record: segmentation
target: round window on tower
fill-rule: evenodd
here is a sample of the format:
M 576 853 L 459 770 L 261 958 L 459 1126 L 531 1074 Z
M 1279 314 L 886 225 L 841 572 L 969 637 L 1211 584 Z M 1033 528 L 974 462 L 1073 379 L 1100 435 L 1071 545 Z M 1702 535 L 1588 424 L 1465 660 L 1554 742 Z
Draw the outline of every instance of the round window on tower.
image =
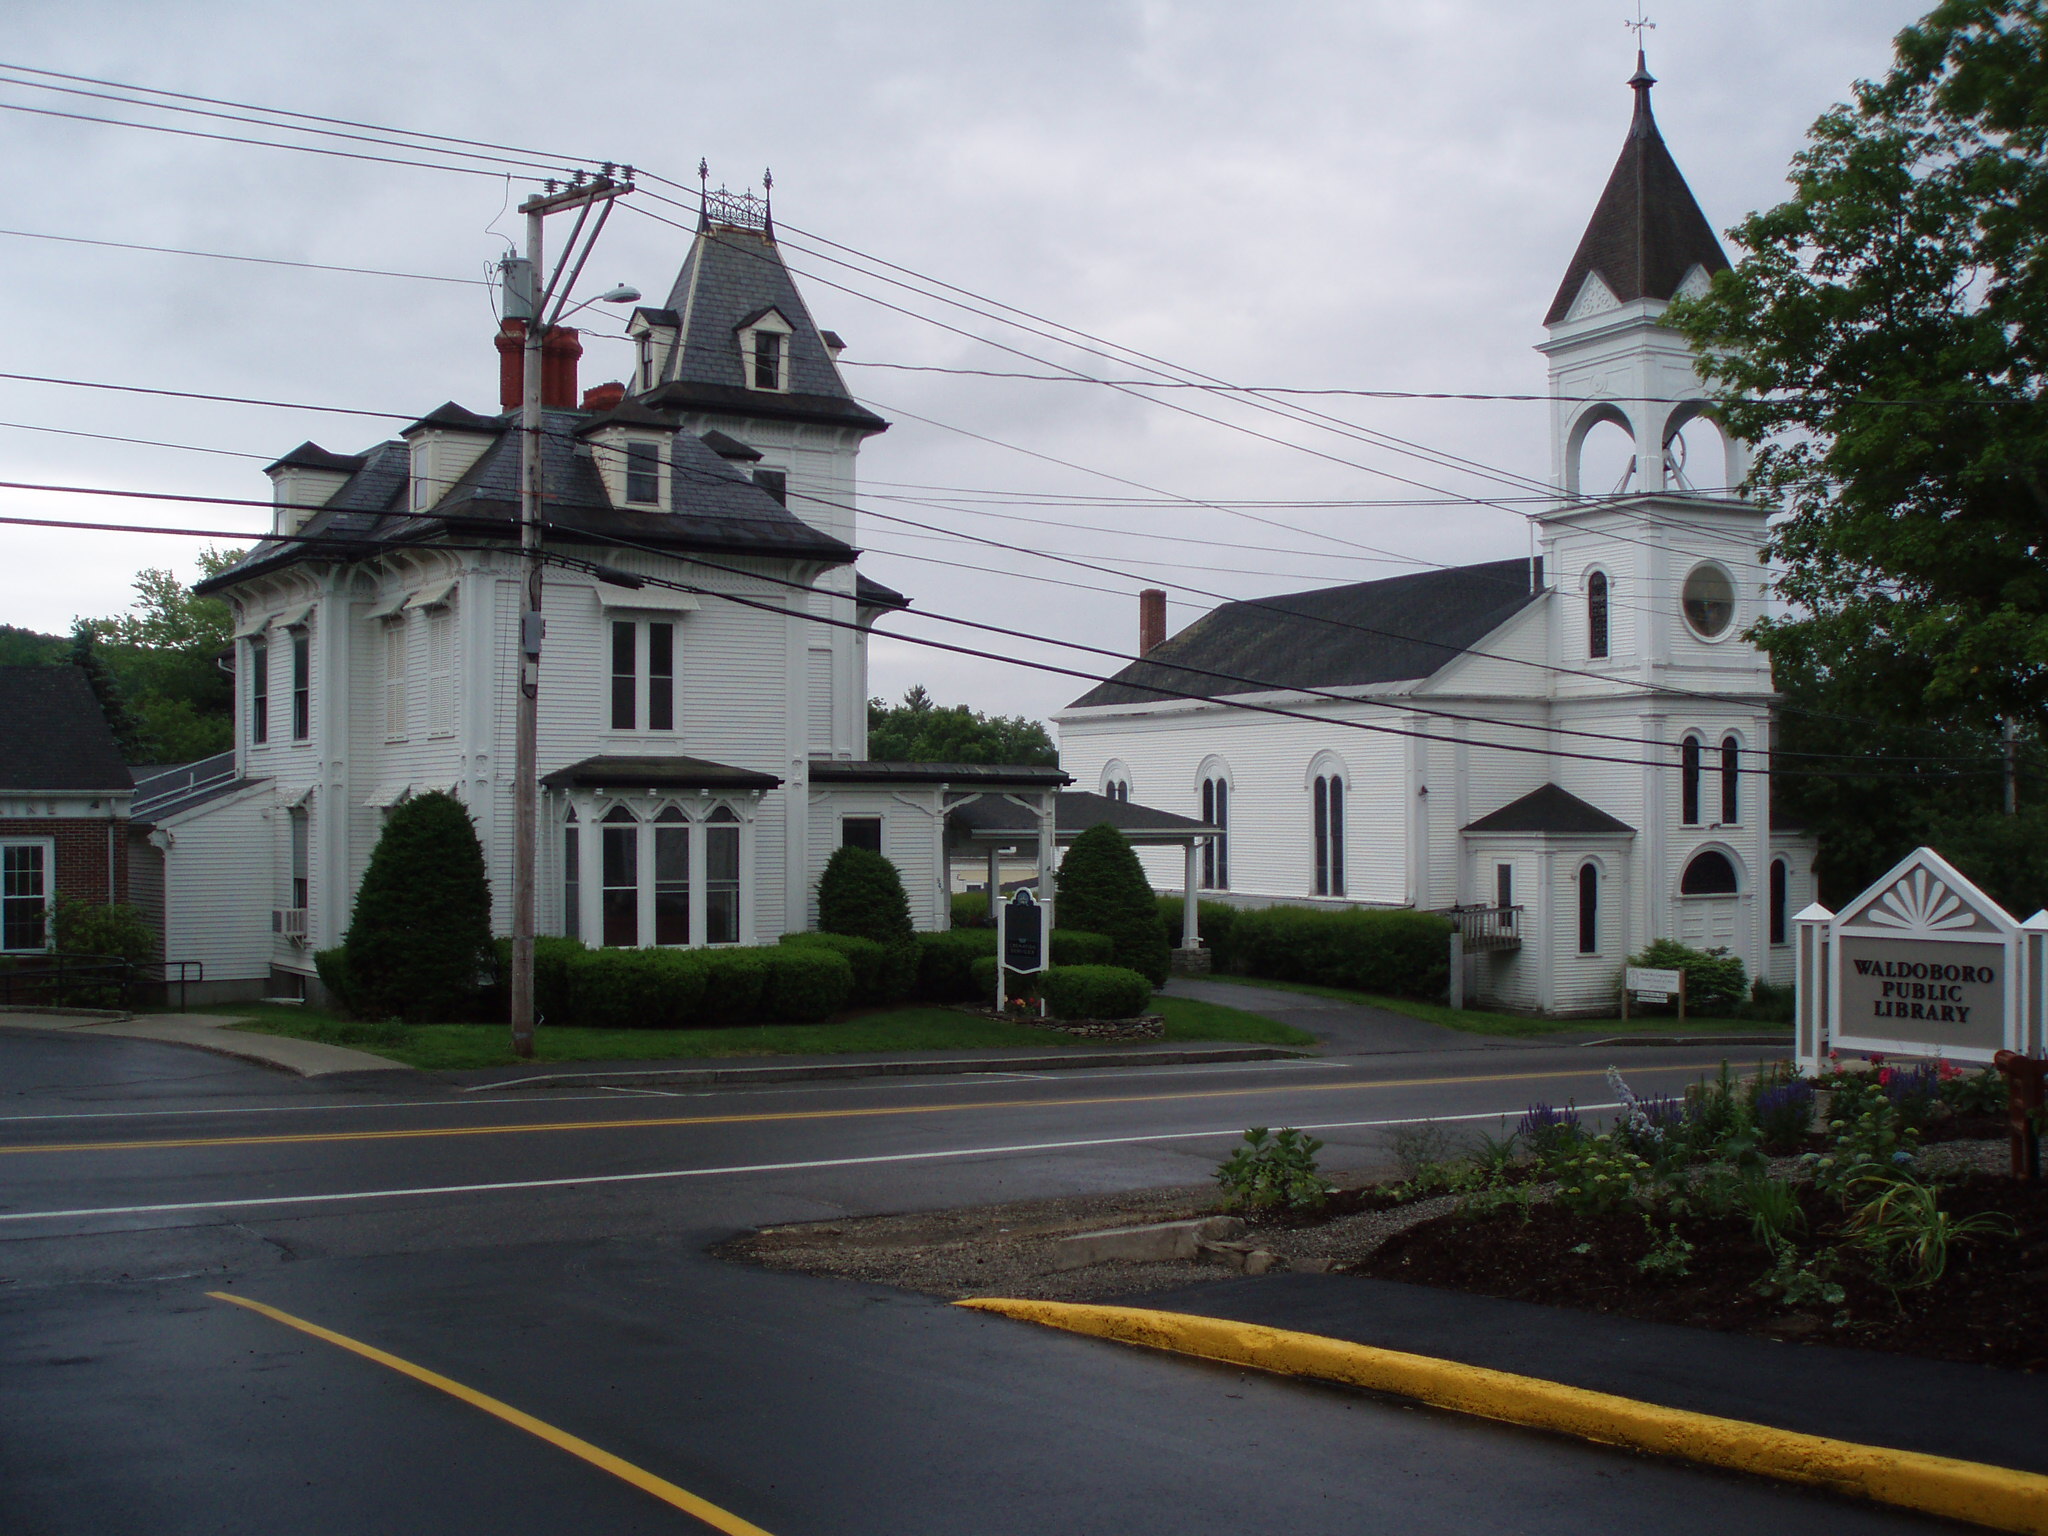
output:
M 1710 563 L 1696 566 L 1684 580 L 1681 596 L 1683 614 L 1688 625 L 1701 639 L 1716 640 L 1727 632 L 1734 617 L 1735 593 L 1732 578 L 1722 566 Z

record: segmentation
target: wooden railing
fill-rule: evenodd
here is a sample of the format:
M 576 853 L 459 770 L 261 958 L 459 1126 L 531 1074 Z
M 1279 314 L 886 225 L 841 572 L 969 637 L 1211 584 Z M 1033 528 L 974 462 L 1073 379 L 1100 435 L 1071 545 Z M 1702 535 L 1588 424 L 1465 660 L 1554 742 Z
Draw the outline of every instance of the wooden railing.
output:
M 1522 906 L 1468 905 L 1445 909 L 1440 913 L 1454 923 L 1459 933 L 1465 953 L 1519 949 L 1522 942 L 1521 926 Z

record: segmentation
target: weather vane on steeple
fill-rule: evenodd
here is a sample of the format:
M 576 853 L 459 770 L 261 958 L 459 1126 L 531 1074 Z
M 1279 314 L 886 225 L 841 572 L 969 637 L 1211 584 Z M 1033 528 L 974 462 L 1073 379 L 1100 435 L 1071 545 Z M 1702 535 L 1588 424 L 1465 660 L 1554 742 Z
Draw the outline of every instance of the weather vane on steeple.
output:
M 1656 29 L 1656 23 L 1646 18 L 1641 0 L 1638 0 L 1635 20 L 1624 19 L 1624 27 L 1635 32 L 1639 54 L 1643 51 L 1644 35 L 1647 31 Z

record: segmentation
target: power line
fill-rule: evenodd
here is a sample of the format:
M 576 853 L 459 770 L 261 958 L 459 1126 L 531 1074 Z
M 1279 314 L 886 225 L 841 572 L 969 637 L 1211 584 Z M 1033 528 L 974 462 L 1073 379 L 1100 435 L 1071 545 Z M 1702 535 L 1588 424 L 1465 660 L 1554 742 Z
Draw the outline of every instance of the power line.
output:
M 485 280 L 317 263 L 302 261 L 105 240 L 12 229 L 0 229 L 0 235 L 88 246 L 176 255 L 358 275 L 368 275 L 471 286 L 492 286 Z

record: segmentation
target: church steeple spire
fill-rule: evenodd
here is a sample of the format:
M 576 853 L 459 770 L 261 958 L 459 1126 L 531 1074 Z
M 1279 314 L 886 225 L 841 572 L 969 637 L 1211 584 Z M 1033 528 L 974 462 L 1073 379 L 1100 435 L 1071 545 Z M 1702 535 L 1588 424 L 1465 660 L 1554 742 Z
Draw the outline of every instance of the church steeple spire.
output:
M 1651 107 L 1651 89 L 1656 83 L 1639 48 L 1636 71 L 1628 82 L 1636 100 L 1627 139 L 1543 323 L 1551 327 L 1571 316 L 1594 276 L 1607 292 L 1598 296 L 1601 308 L 1643 299 L 1670 300 L 1696 265 L 1709 276 L 1729 265 L 1719 242 L 1662 140 Z

